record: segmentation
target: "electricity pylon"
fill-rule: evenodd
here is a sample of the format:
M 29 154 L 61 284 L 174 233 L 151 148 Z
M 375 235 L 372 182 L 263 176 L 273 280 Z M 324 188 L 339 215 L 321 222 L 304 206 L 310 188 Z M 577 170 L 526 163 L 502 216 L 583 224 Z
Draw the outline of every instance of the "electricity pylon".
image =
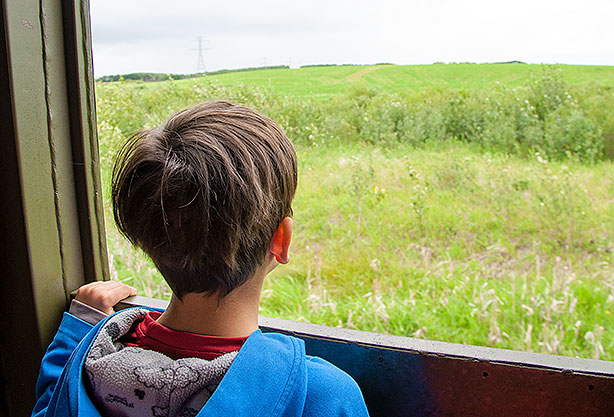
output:
M 198 73 L 206 74 L 206 70 L 203 52 L 203 42 L 202 37 L 198 37 L 198 57 L 196 71 Z

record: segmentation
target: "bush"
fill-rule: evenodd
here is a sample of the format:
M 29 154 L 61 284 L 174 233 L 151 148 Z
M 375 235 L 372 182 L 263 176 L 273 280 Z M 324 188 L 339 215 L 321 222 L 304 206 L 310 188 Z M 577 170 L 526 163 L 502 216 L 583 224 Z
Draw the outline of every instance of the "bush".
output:
M 603 142 L 601 132 L 597 125 L 583 114 L 584 113 L 576 109 L 563 109 L 548 114 L 544 124 L 544 138 L 540 147 L 544 154 L 548 155 L 553 158 L 561 159 L 567 156 L 575 156 L 586 161 L 593 162 L 601 157 L 603 149 Z
M 534 78 L 530 85 L 512 89 L 500 86 L 487 90 L 467 90 L 433 89 L 404 96 L 380 91 L 361 83 L 353 84 L 346 94 L 327 98 L 302 98 L 278 96 L 269 90 L 246 86 L 224 87 L 207 81 L 182 82 L 170 81 L 160 84 L 115 83 L 98 86 L 98 116 L 104 128 L 100 135 L 126 136 L 143 127 L 152 127 L 162 122 L 175 111 L 204 100 L 225 99 L 254 107 L 276 120 L 295 143 L 311 146 L 346 144 L 361 142 L 385 146 L 397 143 L 408 143 L 418 147 L 428 142 L 457 140 L 474 144 L 487 151 L 531 155 L 538 151 L 547 159 L 577 158 L 586 161 L 594 161 L 614 155 L 614 89 L 596 86 L 570 91 L 557 70 L 545 69 L 542 75 Z

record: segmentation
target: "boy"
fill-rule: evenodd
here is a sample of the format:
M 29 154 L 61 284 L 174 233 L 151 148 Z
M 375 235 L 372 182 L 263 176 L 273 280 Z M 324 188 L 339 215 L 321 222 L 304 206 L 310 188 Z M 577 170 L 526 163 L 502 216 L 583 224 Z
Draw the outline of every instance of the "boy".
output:
M 300 416 L 368 415 L 359 387 L 347 374 L 322 359 L 305 355 L 303 341 L 288 336 L 261 333 L 257 323 L 259 298 L 265 276 L 280 263 L 287 263 L 292 232 L 291 205 L 297 182 L 296 153 L 286 137 L 273 121 L 250 109 L 224 102 L 213 102 L 194 106 L 171 117 L 163 127 L 137 133 L 120 149 L 113 172 L 112 197 L 115 220 L 122 234 L 151 257 L 174 293 L 166 312 L 130 308 L 107 317 L 91 328 L 100 317 L 113 312 L 113 304 L 137 291 L 117 282 L 92 283 L 80 288 L 43 360 L 37 386 L 37 403 L 32 415 L 197 416 Z

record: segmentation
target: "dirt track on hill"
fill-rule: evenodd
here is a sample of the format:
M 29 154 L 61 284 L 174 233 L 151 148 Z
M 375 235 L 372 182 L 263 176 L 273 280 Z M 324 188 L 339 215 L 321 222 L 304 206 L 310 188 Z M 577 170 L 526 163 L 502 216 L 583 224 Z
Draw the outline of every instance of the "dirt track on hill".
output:
M 344 78 L 344 81 L 357 81 L 364 76 L 380 68 L 379 66 L 370 66 L 372 67 L 365 68 L 350 75 Z

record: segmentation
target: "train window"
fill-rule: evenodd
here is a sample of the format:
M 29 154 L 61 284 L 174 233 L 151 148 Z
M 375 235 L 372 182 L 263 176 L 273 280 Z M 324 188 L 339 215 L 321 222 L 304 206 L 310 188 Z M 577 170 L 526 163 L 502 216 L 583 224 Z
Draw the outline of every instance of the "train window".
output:
M 549 6 L 541 5 L 528 14 L 474 1 L 464 6 L 438 2 L 407 5 L 315 1 L 302 5 L 268 2 L 269 7 L 246 2 L 244 12 L 237 16 L 234 4 L 176 3 L 172 9 L 144 6 L 144 2 L 94 2 L 92 13 L 98 120 L 111 276 L 139 287 L 143 295 L 164 298 L 170 293 L 162 278 L 145 256 L 135 252 L 115 231 L 109 209 L 108 188 L 113 153 L 124 138 L 141 127 L 154 127 L 175 111 L 199 101 L 221 98 L 248 104 L 279 120 L 299 152 L 300 184 L 294 204 L 297 233 L 291 264 L 274 272 L 263 293 L 263 315 L 413 337 L 599 359 L 611 359 L 614 308 L 611 191 L 612 134 L 612 68 L 602 52 L 608 46 L 590 40 L 607 23 L 593 24 L 573 36 L 562 27 L 584 21 L 567 5 L 560 10 L 560 20 L 550 19 Z M 532 31 L 518 33 L 517 22 L 532 26 Z
M 174 2 L 172 10 L 154 2 L 92 2 L 92 31 L 87 1 L 5 0 L 0 8 L 0 173 L 0 271 L 0 380 L 0 415 L 15 416 L 30 413 L 41 358 L 60 322 L 71 292 L 88 281 L 116 279 L 136 285 L 146 298 L 125 299 L 117 308 L 141 305 L 164 308 L 169 291 L 147 257 L 135 251 L 116 233 L 109 208 L 109 180 L 113 156 L 123 140 L 139 128 L 157 126 L 172 113 L 197 102 L 221 98 L 253 107 L 276 119 L 293 142 L 299 157 L 299 187 L 294 203 L 295 234 L 292 263 L 269 276 L 262 297 L 260 328 L 302 337 L 308 353 L 321 356 L 345 370 L 359 383 L 372 415 L 488 415 L 495 407 L 501 415 L 542 414 L 612 415 L 614 282 L 612 191 L 614 69 L 602 52 L 612 44 L 611 5 L 592 2 L 589 10 L 558 3 L 503 10 L 490 4 L 437 2 L 400 5 L 395 2 L 313 2 L 297 5 L 274 1 L 240 6 Z

